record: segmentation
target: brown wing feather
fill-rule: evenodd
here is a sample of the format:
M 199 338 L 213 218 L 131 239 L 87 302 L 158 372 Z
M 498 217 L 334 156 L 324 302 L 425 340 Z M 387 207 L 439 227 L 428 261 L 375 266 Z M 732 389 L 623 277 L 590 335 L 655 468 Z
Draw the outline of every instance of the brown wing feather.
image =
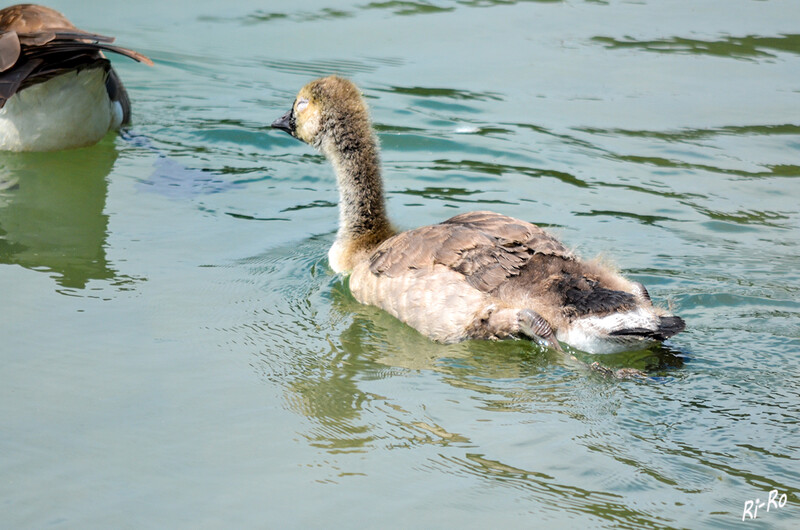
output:
M 5 71 L 15 65 L 19 57 L 21 50 L 20 42 L 16 32 L 12 31 L 0 34 L 0 72 Z
M 152 61 L 144 55 L 129 49 L 111 45 L 115 38 L 87 32 L 76 28 L 59 12 L 42 6 L 26 4 L 13 6 L 0 10 L 0 108 L 18 91 L 28 86 L 48 79 L 63 72 L 97 65 L 99 61 L 104 61 L 102 51 L 117 53 L 152 66 Z
M 38 33 L 46 30 L 61 29 L 69 29 L 74 30 L 75 26 L 61 13 L 48 7 L 31 4 L 18 4 L 0 10 L 0 31 L 15 31 L 18 33 Z
M 567 260 L 575 259 L 571 253 L 554 238 L 538 227 L 530 223 L 490 212 L 472 212 L 454 217 L 440 224 L 428 226 L 402 233 L 384 242 L 371 257 L 370 270 L 373 274 L 394 277 L 413 269 L 431 268 L 435 265 L 443 265 L 462 274 L 470 285 L 484 292 L 491 292 L 509 279 L 518 275 L 535 254 L 545 254 Z

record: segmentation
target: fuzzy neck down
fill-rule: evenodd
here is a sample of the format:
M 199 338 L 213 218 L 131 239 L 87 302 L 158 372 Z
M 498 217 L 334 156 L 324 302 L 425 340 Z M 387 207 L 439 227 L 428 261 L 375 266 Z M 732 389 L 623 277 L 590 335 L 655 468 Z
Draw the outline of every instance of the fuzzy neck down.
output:
M 337 272 L 349 272 L 358 261 L 363 259 L 381 243 L 395 233 L 387 217 L 380 168 L 377 140 L 371 132 L 367 134 L 355 134 L 351 131 L 345 131 L 345 134 L 333 134 L 323 141 L 319 147 L 333 165 L 336 173 L 339 192 L 339 225 L 336 241 L 329 253 L 331 267 Z

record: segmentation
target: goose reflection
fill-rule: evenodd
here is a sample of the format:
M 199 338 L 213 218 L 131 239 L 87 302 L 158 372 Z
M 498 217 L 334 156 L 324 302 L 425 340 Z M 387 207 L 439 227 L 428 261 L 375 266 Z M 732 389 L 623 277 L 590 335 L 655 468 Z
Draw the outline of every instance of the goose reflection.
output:
M 108 231 L 108 215 L 104 213 L 108 191 L 107 177 L 115 163 L 117 152 L 112 139 L 108 137 L 97 145 L 85 149 L 39 153 L 0 153 L 0 263 L 19 265 L 28 269 L 50 273 L 60 287 L 70 289 L 84 289 L 91 280 L 114 280 L 119 274 L 108 261 L 105 248 Z
M 337 282 L 332 289 L 333 306 L 336 311 L 354 315 L 353 323 L 341 335 L 341 346 L 355 351 L 380 353 L 373 361 L 392 367 L 414 370 L 431 370 L 452 375 L 475 375 L 481 378 L 496 379 L 515 379 L 536 376 L 552 365 L 562 363 L 573 369 L 587 368 L 594 361 L 613 368 L 631 368 L 650 374 L 681 367 L 684 361 L 682 353 L 664 344 L 654 345 L 646 349 L 612 354 L 591 355 L 571 349 L 572 356 L 564 356 L 523 340 L 511 341 L 469 341 L 453 344 L 441 344 L 433 342 L 423 335 L 380 309 L 361 304 L 353 298 L 344 282 Z

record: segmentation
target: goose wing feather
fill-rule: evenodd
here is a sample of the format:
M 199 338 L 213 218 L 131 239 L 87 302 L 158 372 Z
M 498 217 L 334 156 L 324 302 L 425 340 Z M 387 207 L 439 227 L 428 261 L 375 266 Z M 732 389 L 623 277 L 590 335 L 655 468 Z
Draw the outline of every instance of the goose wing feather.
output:
M 18 91 L 30 85 L 68 71 L 95 65 L 103 60 L 102 51 L 113 52 L 152 66 L 152 61 L 144 55 L 132 50 L 112 45 L 114 38 L 77 29 L 61 14 L 51 9 L 40 6 L 26 4 L 9 7 L 0 11 L 0 108 Z

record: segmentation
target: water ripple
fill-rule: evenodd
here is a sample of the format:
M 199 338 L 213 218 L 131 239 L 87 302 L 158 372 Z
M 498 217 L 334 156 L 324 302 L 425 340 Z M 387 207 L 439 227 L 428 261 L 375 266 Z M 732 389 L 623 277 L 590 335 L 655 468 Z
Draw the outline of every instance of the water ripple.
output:
M 751 60 L 766 58 L 775 58 L 781 53 L 800 54 L 800 35 L 794 34 L 783 34 L 778 36 L 771 37 L 751 35 L 740 37 L 729 36 L 718 40 L 703 40 L 678 37 L 650 40 L 638 40 L 629 37 L 623 40 L 602 36 L 592 37 L 593 41 L 604 45 L 610 49 L 625 49 L 632 48 L 650 52 L 680 54 L 705 55 Z
M 366 58 L 362 60 L 348 59 L 322 59 L 306 61 L 295 60 L 291 61 L 279 59 L 264 59 L 259 62 L 263 67 L 280 72 L 308 76 L 321 77 L 331 75 L 351 76 L 358 73 L 371 73 L 383 66 L 397 66 L 403 62 L 399 60 L 390 60 L 371 58 Z
M 669 520 L 640 511 L 621 501 L 620 496 L 601 491 L 594 491 L 581 487 L 561 483 L 547 474 L 531 470 L 521 469 L 487 457 L 482 454 L 473 454 L 467 453 L 464 458 L 443 456 L 430 462 L 429 467 L 446 472 L 460 474 L 481 479 L 491 486 L 518 489 L 532 495 L 538 505 L 550 506 L 566 513 L 592 515 L 604 521 L 624 526 L 634 525 L 639 528 L 674 528 L 669 525 Z M 547 514 L 540 511 L 539 516 Z
M 579 128 L 575 130 L 592 134 L 610 136 L 620 136 L 661 140 L 672 142 L 692 142 L 724 135 L 737 137 L 754 135 L 765 136 L 800 135 L 800 125 L 787 123 L 772 125 L 756 125 L 728 126 L 713 128 L 688 128 L 677 130 L 658 131 L 646 130 L 636 130 L 616 128 L 611 129 L 591 128 Z
M 442 98 L 460 100 L 472 100 L 485 101 L 489 100 L 498 101 L 502 101 L 503 97 L 500 93 L 494 92 L 475 92 L 462 89 L 446 88 L 420 87 L 421 86 L 410 87 L 392 86 L 385 89 L 375 89 L 378 91 L 382 91 L 400 95 L 407 95 L 425 98 Z
M 518 166 L 495 163 L 490 163 L 478 160 L 465 160 L 457 161 L 446 159 L 437 159 L 432 161 L 435 165 L 431 168 L 438 171 L 468 170 L 467 171 L 501 176 L 507 173 L 517 173 L 536 178 L 549 177 L 554 178 L 564 183 L 580 188 L 589 188 L 593 186 L 575 176 L 565 172 L 546 169 L 540 169 L 527 166 Z
M 624 162 L 649 165 L 656 167 L 708 172 L 750 178 L 785 177 L 796 177 L 800 176 L 800 166 L 788 164 L 770 164 L 766 165 L 767 171 L 760 171 L 754 172 L 708 165 L 689 163 L 676 160 L 658 157 L 649 157 L 630 155 L 609 155 L 610 158 Z

